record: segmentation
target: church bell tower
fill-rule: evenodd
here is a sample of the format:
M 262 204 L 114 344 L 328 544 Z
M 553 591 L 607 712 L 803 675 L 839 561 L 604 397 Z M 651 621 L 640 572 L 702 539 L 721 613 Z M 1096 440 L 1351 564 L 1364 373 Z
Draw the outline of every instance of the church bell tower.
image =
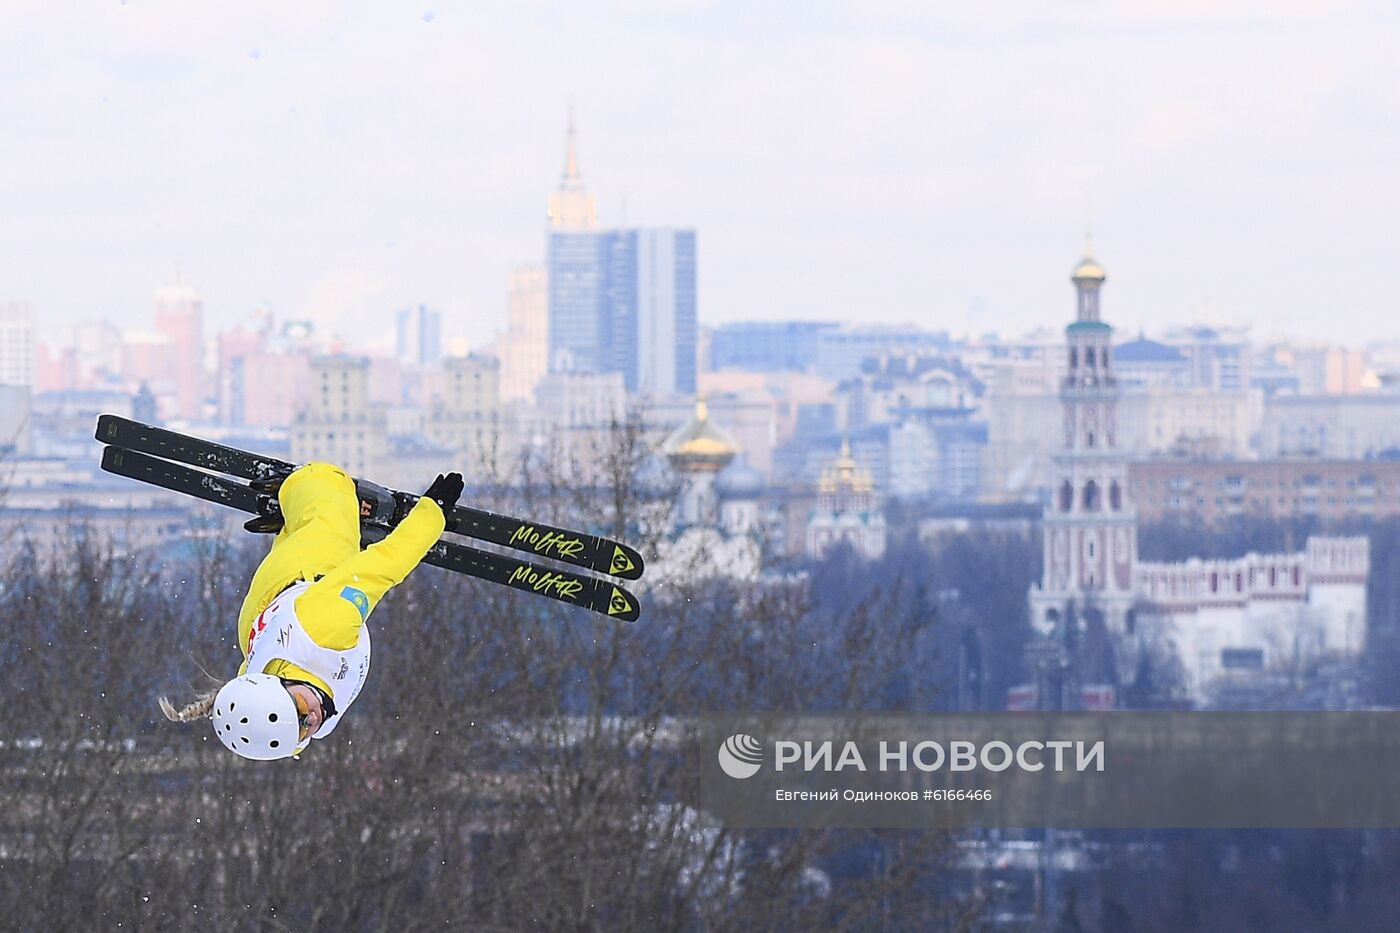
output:
M 1124 634 L 1134 597 L 1134 569 L 1136 561 L 1136 514 L 1128 497 L 1126 459 L 1118 444 L 1118 389 L 1112 361 L 1112 328 L 1100 318 L 1100 293 L 1107 276 L 1104 270 L 1086 248 L 1086 256 L 1070 274 L 1077 296 L 1077 317 L 1066 329 L 1067 369 L 1061 385 L 1063 428 L 1060 452 L 1054 457 L 1054 487 L 1043 517 L 1043 579 L 1029 593 L 1031 621 L 1035 630 L 1049 634 L 1073 616 L 1084 621 L 1089 614 L 1100 613 L 1109 633 Z

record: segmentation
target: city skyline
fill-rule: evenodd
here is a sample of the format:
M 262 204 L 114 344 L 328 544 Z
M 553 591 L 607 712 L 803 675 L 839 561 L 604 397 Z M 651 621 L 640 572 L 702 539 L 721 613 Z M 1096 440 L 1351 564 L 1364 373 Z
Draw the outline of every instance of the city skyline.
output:
M 48 341 L 77 320 L 109 318 L 129 327 L 147 317 L 153 288 L 172 281 L 177 264 L 205 300 L 210 330 L 224 330 L 261 305 L 284 318 L 308 317 L 361 343 L 383 338 L 385 311 L 420 304 L 443 310 L 445 336 L 504 332 L 508 270 L 543 258 L 546 202 L 563 169 L 563 131 L 570 99 L 578 115 L 583 173 L 598 199 L 601 226 L 687 226 L 703 239 L 698 317 L 707 326 L 757 318 L 911 324 L 954 332 L 1019 331 L 1057 321 L 1062 283 L 1092 223 L 1097 251 L 1115 275 L 1115 318 L 1125 333 L 1197 318 L 1311 339 L 1343 332 L 1358 341 L 1393 337 L 1386 313 L 1399 281 L 1385 260 L 1386 220 L 1398 186 L 1384 156 L 1395 149 L 1396 65 L 1384 49 L 1396 15 L 1377 4 L 1208 4 L 1101 3 L 1057 13 L 1028 6 L 979 14 L 906 5 L 739 8 L 698 2 L 660 12 L 624 3 L 587 18 L 569 10 L 417 11 L 390 8 L 344 15 L 329 3 L 191 13 L 171 4 L 112 5 L 73 23 L 41 3 L 19 4 L 0 43 L 12 74 L 15 165 L 0 186 L 8 206 L 0 296 L 35 306 Z

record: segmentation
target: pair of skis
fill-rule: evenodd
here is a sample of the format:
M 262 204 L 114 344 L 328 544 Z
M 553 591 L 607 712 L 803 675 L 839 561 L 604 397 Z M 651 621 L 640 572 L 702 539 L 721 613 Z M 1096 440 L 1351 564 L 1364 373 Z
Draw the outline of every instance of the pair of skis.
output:
M 636 621 L 641 611 L 636 597 L 614 581 L 639 579 L 645 566 L 638 551 L 615 540 L 458 505 L 447 518 L 446 531 L 607 575 L 610 579 L 560 569 L 441 538 L 424 557 L 425 563 L 536 594 L 590 610 L 621 621 Z M 111 415 L 101 415 L 95 437 L 105 445 L 101 466 L 105 471 L 261 516 L 277 516 L 280 509 L 275 493 L 264 491 L 272 482 L 293 472 L 293 464 Z M 420 497 L 356 481 L 362 507 L 362 533 L 366 544 L 384 538 Z

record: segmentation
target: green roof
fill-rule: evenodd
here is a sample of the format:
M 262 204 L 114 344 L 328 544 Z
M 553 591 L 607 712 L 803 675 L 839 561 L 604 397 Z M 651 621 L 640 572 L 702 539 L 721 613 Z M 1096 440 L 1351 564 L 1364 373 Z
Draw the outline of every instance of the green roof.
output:
M 1111 326 L 1104 322 L 1100 321 L 1077 321 L 1067 326 L 1067 333 L 1086 332 L 1091 332 L 1110 333 L 1112 330 Z

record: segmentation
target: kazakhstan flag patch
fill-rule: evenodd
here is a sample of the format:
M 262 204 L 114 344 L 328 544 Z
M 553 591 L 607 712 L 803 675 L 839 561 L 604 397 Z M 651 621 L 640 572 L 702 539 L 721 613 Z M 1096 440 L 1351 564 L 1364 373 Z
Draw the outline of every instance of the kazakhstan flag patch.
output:
M 366 620 L 370 610 L 370 603 L 366 593 L 356 588 L 347 586 L 340 592 L 340 597 L 348 601 L 356 608 L 360 615 L 362 623 Z

